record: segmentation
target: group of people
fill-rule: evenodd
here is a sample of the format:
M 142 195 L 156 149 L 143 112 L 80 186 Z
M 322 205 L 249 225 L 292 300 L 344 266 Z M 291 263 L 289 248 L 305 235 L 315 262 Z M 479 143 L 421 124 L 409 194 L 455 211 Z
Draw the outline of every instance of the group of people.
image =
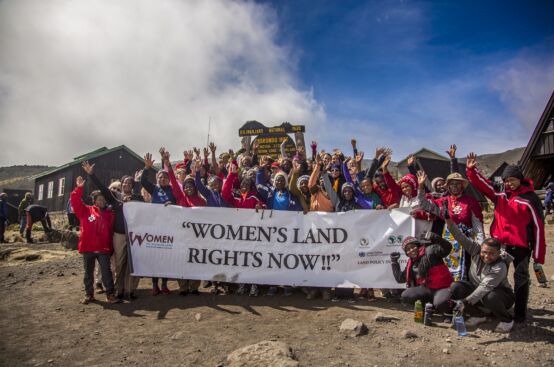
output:
M 79 252 L 83 254 L 84 264 L 85 304 L 94 300 L 95 287 L 94 272 L 96 261 L 100 266 L 102 284 L 96 286 L 106 291 L 108 303 L 135 298 L 139 279 L 131 276 L 123 204 L 129 200 L 187 207 L 219 207 L 297 211 L 345 212 L 352 210 L 376 210 L 408 208 L 416 219 L 431 222 L 431 230 L 420 237 L 406 237 L 401 246 L 408 258 L 407 266 L 401 270 L 399 253 L 391 253 L 392 272 L 397 282 L 407 284 L 399 298 L 411 307 L 418 300 L 432 303 L 436 312 L 451 316 L 453 307 L 463 307 L 470 316 L 469 324 L 484 322 L 483 307 L 499 320 L 497 331 L 509 332 L 514 322 L 522 322 L 526 319 L 530 284 L 529 269 L 530 258 L 542 265 L 545 257 L 544 216 L 541 203 L 534 191 L 532 182 L 525 178 L 517 166 L 508 166 L 503 175 L 505 190 L 499 193 L 479 171 L 475 153 L 469 153 L 466 165 L 466 178 L 459 172 L 455 144 L 447 151 L 451 159 L 451 173 L 446 177 L 433 178 L 427 191 L 428 178 L 424 172 L 416 170 L 416 157 L 408 156 L 409 173 L 395 181 L 388 169 L 393 151 L 378 147 L 368 169 L 362 169 L 363 152 L 357 150 L 356 141 L 352 140 L 353 153 L 350 158 L 337 149 L 332 152 L 318 151 L 316 142 L 312 142 L 310 157 L 301 146 L 294 156 L 287 156 L 283 143 L 279 159 L 258 155 L 256 145 L 244 144 L 240 152 L 229 151 L 216 156 L 216 146 L 212 143 L 201 152 L 198 148 L 184 152 L 184 160 L 173 167 L 168 150 L 160 148 L 162 169 L 155 171 L 153 156 L 149 153 L 144 156 L 144 170 L 122 178 L 106 186 L 94 175 L 94 164 L 82 162 L 83 171 L 99 190 L 91 193 L 92 205 L 86 205 L 83 200 L 85 178 L 79 177 L 70 198 L 71 209 L 80 223 Z M 494 218 L 488 239 L 484 236 L 482 210 L 478 202 L 465 190 L 470 183 L 494 203 Z M 180 295 L 198 294 L 199 280 L 178 280 Z M 168 279 L 152 278 L 152 295 L 169 294 Z M 259 295 L 260 286 L 255 284 L 239 284 L 236 289 L 237 294 Z M 333 297 L 330 289 L 309 288 L 304 290 L 310 299 L 321 293 L 324 299 Z M 211 282 L 212 292 L 229 292 L 229 285 Z M 352 290 L 339 288 L 334 291 L 335 297 L 352 297 Z M 507 278 L 508 268 L 512 262 L 515 268 L 513 290 Z M 361 295 L 369 298 L 375 296 L 372 289 L 363 289 Z M 283 285 L 283 295 L 290 295 L 294 291 L 290 285 Z M 266 291 L 269 296 L 278 294 L 278 287 L 272 286 Z M 514 304 L 514 315 L 509 311 Z M 114 282 L 112 267 L 116 270 Z
M 25 235 L 27 243 L 34 243 L 31 235 L 33 224 L 40 222 L 45 233 L 48 235 L 52 232 L 52 224 L 46 207 L 39 205 L 33 204 L 33 193 L 27 192 L 17 208 L 18 212 L 19 230 L 21 236 Z M 9 223 L 8 205 L 12 205 L 7 202 L 8 195 L 5 193 L 0 193 L 0 243 L 6 242 L 4 236 L 6 228 Z

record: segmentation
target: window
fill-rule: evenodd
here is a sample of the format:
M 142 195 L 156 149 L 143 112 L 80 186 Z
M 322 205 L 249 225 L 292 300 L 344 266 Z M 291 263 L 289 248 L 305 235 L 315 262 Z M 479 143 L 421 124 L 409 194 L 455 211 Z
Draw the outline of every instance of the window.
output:
M 49 184 L 48 185 L 47 198 L 49 199 L 53 197 L 53 187 L 54 183 L 55 182 L 51 181 L 47 183 Z
M 38 193 L 38 201 L 43 200 L 43 196 L 44 186 L 42 183 L 40 186 L 39 184 Z
M 59 181 L 58 196 L 62 196 L 64 195 L 65 187 L 65 178 L 60 178 Z

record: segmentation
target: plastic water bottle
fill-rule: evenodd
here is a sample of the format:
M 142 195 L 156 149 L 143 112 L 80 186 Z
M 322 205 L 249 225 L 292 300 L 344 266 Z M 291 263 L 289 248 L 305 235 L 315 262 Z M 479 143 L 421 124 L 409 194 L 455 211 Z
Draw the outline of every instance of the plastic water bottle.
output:
M 454 322 L 455 326 L 458 336 L 467 336 L 468 334 L 466 328 L 464 319 L 462 315 L 463 314 L 457 314 L 454 318 Z
M 533 265 L 533 269 L 535 273 L 538 283 L 539 281 L 539 286 L 544 287 L 548 286 L 547 285 L 547 280 L 543 269 L 541 265 L 537 263 L 534 263 Z
M 418 300 L 415 302 L 414 311 L 414 321 L 417 323 L 423 323 L 424 319 L 424 313 L 422 301 Z
M 424 318 L 424 322 L 423 320 L 424 325 L 429 326 L 433 325 L 432 324 L 432 320 L 431 319 L 433 311 L 433 307 L 432 303 L 426 303 L 425 305 Z

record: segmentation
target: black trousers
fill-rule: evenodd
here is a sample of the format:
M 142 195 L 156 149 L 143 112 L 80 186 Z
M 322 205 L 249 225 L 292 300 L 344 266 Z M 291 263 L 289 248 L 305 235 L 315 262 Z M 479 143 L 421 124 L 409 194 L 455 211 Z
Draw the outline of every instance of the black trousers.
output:
M 496 318 L 503 322 L 512 322 L 512 317 L 508 311 L 514 303 L 514 295 L 510 289 L 502 288 L 496 288 L 491 291 L 482 298 L 480 302 L 493 313 Z M 470 295 L 476 288 L 474 285 L 466 281 L 457 281 L 452 284 L 450 288 L 451 296 L 452 300 L 458 300 L 463 299 Z M 482 314 L 476 307 L 468 307 L 466 310 L 467 313 L 474 316 L 481 316 Z
M 102 275 L 102 281 L 108 295 L 114 295 L 114 285 L 110 261 L 111 255 L 91 252 L 82 252 L 84 265 L 84 282 L 86 295 L 91 296 L 94 294 L 94 274 L 96 259 L 98 261 Z
M 437 289 L 430 289 L 422 285 L 408 288 L 402 292 L 401 297 L 402 303 L 413 306 L 416 301 L 419 300 L 425 305 L 425 303 L 432 303 L 435 309 L 442 313 L 446 314 L 451 313 L 451 308 L 449 304 L 450 294 L 449 288 Z
M 4 233 L 5 235 L 6 225 L 6 218 L 2 217 L 0 217 L 0 242 L 5 242 Z
M 531 249 L 515 246 L 510 246 L 506 245 L 506 251 L 514 258 L 513 263 L 515 268 L 514 271 L 514 291 L 515 295 L 514 318 L 517 321 L 521 321 L 525 320 L 527 312 L 527 306 L 529 295 L 530 278 L 529 271 L 529 264 L 531 256 Z

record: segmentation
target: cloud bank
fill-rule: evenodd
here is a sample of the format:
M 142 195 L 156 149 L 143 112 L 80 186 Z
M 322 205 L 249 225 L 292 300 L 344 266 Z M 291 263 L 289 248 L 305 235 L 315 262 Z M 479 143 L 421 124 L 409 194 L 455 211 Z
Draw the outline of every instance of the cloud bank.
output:
M 246 120 L 255 119 L 268 124 L 277 124 L 286 121 L 314 126 L 325 118 L 324 108 L 314 99 L 312 92 L 299 87 L 295 75 L 294 58 L 290 50 L 275 43 L 277 29 L 275 15 L 269 7 L 247 2 L 216 0 L 203 1 L 149 0 L 88 1 L 84 0 L 10 0 L 0 2 L 0 143 L 2 150 L 0 165 L 30 163 L 61 164 L 78 155 L 100 147 L 125 144 L 140 154 L 164 145 L 177 157 L 184 148 L 205 145 L 211 118 L 211 136 L 220 148 L 237 147 L 238 129 Z

